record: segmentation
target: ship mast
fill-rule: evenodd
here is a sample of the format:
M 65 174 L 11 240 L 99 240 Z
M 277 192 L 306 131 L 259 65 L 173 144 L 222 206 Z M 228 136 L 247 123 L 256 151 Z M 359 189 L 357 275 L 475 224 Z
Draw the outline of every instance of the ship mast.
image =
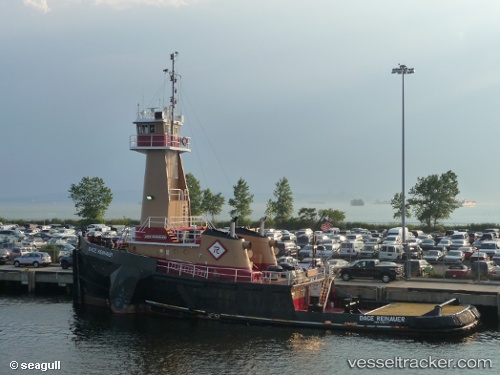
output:
M 170 59 L 172 62 L 172 67 L 170 72 L 168 68 L 163 70 L 165 73 L 169 74 L 171 83 L 172 83 L 172 93 L 170 99 L 171 106 L 170 117 L 170 131 L 171 137 L 173 136 L 173 132 L 174 132 L 173 128 L 175 112 L 175 109 L 177 102 L 175 95 L 177 92 L 175 85 L 177 81 L 177 76 L 175 72 L 175 60 L 178 54 L 177 50 L 176 52 L 170 54 Z

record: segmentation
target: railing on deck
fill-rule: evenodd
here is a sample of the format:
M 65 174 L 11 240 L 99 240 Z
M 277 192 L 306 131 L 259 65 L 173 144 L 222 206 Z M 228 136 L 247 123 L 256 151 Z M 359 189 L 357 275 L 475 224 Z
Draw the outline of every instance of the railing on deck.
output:
M 156 134 L 147 134 L 131 135 L 129 142 L 130 149 L 143 148 L 141 147 L 150 148 L 166 148 L 173 147 L 188 150 L 190 150 L 190 137 L 182 137 L 173 135 L 165 134 Z
M 319 268 L 318 272 L 306 278 L 304 275 L 298 276 L 295 271 L 286 271 L 282 272 L 268 271 L 251 271 L 246 269 L 226 267 L 217 267 L 200 265 L 178 261 L 157 260 L 157 271 L 174 275 L 196 277 L 207 279 L 218 280 L 222 279 L 234 282 L 263 283 L 274 283 L 278 282 L 287 285 L 307 283 L 314 281 L 321 280 L 329 275 Z
M 175 243 L 188 244 L 199 244 L 200 242 L 201 234 L 207 229 L 211 229 L 215 228 L 211 222 L 202 216 L 180 217 L 174 217 L 168 218 L 161 216 L 163 217 L 148 217 L 140 227 L 136 229 L 134 235 L 132 236 L 132 240 L 136 239 L 135 233 L 143 233 L 147 232 L 147 228 L 164 228 L 167 234 L 173 237 L 170 239 L 175 239 Z

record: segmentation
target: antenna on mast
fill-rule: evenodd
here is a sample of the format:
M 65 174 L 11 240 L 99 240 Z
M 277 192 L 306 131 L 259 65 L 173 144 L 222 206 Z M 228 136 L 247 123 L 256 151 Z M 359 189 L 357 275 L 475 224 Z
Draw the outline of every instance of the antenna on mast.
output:
M 168 68 L 163 70 L 164 73 L 168 73 L 170 77 L 170 81 L 172 82 L 172 94 L 170 98 L 171 117 L 170 132 L 170 136 L 173 137 L 174 114 L 174 110 L 177 103 L 175 96 L 177 92 L 175 85 L 177 81 L 177 76 L 175 72 L 175 60 L 178 54 L 177 50 L 175 52 L 170 54 L 170 59 L 172 62 L 172 68 L 170 72 Z

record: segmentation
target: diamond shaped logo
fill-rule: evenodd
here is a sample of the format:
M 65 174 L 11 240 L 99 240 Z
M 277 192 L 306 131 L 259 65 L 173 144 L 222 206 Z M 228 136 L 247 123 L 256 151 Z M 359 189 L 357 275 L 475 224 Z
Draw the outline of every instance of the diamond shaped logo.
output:
M 219 241 L 215 241 L 208 249 L 208 250 L 217 261 L 221 256 L 225 254 L 227 250 L 224 247 Z

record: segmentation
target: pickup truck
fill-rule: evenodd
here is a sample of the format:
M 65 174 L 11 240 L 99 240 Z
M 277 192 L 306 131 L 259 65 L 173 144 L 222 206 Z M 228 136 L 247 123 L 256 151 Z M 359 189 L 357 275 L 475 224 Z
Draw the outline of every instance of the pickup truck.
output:
M 356 278 L 362 278 L 379 279 L 386 283 L 390 282 L 391 280 L 395 280 L 403 276 L 403 266 L 397 264 L 392 262 L 381 262 L 376 259 L 372 260 L 357 260 L 347 266 L 342 267 L 339 272 L 342 280 L 347 281 Z

